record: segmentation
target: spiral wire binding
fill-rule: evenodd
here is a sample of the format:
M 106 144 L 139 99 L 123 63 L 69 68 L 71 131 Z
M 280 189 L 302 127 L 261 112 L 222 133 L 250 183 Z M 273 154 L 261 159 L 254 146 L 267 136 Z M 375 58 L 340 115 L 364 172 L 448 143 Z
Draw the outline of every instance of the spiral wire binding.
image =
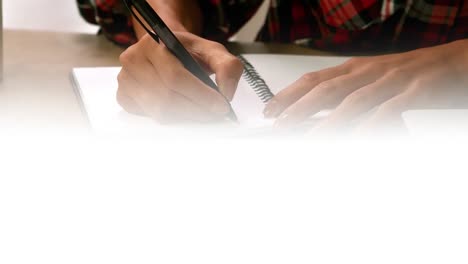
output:
M 274 96 L 269 87 L 266 83 L 265 81 L 259 74 L 254 67 L 247 59 L 240 55 L 241 56 L 237 56 L 244 65 L 244 72 L 243 74 L 244 78 L 251 87 L 262 101 L 265 104 L 269 102 Z

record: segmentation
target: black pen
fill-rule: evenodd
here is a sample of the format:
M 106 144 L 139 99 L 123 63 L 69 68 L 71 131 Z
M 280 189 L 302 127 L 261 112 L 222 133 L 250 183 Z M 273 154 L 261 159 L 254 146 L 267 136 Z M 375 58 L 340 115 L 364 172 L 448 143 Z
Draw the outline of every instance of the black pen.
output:
M 127 7 L 136 19 L 145 29 L 152 38 L 158 43 L 162 41 L 175 57 L 183 64 L 185 68 L 204 83 L 218 92 L 221 92 L 214 82 L 184 47 L 182 44 L 159 16 L 147 2 L 146 0 L 124 0 Z M 228 117 L 230 120 L 237 122 L 237 117 L 231 106 L 231 111 Z M 152 30 L 148 29 L 141 19 L 143 19 Z M 133 7 L 138 12 L 138 16 L 133 9 Z

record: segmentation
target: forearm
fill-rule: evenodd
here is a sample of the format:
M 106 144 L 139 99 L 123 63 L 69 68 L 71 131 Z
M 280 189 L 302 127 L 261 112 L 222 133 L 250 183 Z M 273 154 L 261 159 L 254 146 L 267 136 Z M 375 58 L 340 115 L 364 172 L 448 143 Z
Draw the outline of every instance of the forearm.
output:
M 198 4 L 198 1 L 190 0 L 148 0 L 148 2 L 173 31 L 187 31 L 199 35 L 202 31 L 203 20 L 202 13 Z M 134 18 L 134 26 L 136 34 L 139 39 L 147 33 Z

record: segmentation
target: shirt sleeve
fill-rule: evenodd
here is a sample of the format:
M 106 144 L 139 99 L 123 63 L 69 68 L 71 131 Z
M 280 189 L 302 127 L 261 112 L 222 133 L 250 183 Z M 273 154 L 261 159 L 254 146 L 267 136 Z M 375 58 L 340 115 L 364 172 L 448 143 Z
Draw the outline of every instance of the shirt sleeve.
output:
M 220 41 L 226 41 L 231 36 L 241 29 L 241 28 L 257 11 L 264 0 L 252 0 L 248 1 L 242 0 L 198 0 L 204 19 L 204 29 L 203 36 L 209 39 Z
M 100 26 L 100 33 L 104 35 L 113 42 L 121 46 L 129 46 L 135 43 L 137 39 L 133 27 L 131 16 L 121 0 L 77 0 L 79 11 L 82 17 L 89 23 L 95 24 Z
M 375 24 L 381 23 L 397 12 L 408 6 L 409 0 L 351 0 L 347 1 L 339 0 L 328 0 L 326 1 L 320 1 L 320 6 L 325 22 L 330 26 L 353 31 L 365 29 Z

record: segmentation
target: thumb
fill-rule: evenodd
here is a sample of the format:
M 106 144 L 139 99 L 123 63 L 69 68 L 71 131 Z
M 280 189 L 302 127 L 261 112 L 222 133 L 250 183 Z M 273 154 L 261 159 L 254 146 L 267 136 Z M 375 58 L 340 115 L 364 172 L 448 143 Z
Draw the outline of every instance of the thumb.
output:
M 226 98 L 231 102 L 237 89 L 239 82 L 244 70 L 243 64 L 235 57 L 226 60 L 219 64 L 219 66 L 213 69 L 216 75 L 216 81 L 221 91 Z
M 240 79 L 243 73 L 244 69 L 242 62 L 235 56 L 230 53 L 222 44 L 204 39 L 194 35 L 186 33 L 180 33 L 178 36 L 190 52 L 207 70 L 216 75 L 216 82 L 222 94 L 230 101 L 233 99 L 235 93 Z
M 231 102 L 237 89 L 238 84 L 243 73 L 244 69 L 242 62 L 236 57 L 227 51 L 225 47 L 220 44 L 216 44 L 213 48 L 209 48 L 205 49 L 201 52 L 200 57 L 208 69 L 216 75 L 216 82 L 222 94 Z

